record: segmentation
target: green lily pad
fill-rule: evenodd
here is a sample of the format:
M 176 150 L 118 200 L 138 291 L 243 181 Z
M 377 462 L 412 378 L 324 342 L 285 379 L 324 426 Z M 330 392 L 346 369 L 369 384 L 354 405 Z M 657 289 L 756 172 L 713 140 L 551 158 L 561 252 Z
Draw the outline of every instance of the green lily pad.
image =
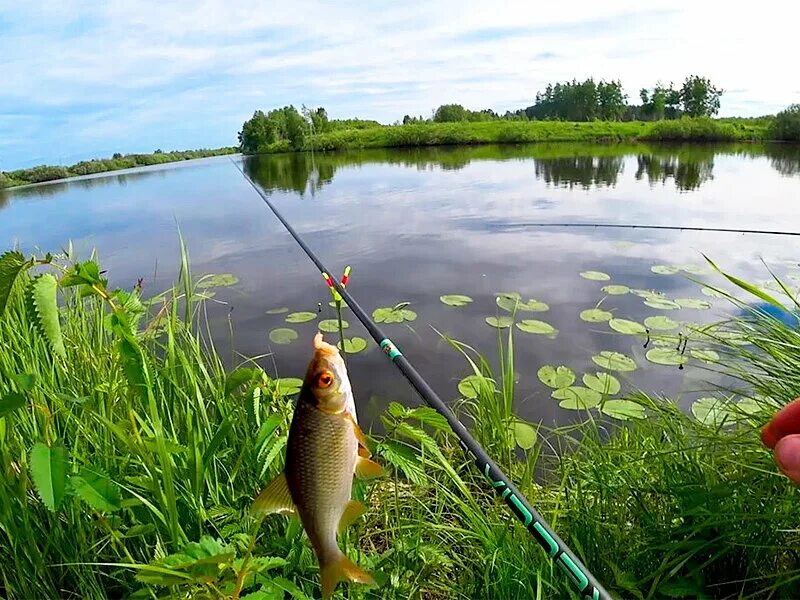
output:
M 536 430 L 530 424 L 520 421 L 515 421 L 513 425 L 513 430 L 516 443 L 521 449 L 528 450 L 534 446 L 536 439 Z
M 631 400 L 617 399 L 607 400 L 603 405 L 601 409 L 602 413 L 619 420 L 640 419 L 645 418 L 645 408 L 640 404 Z
M 647 317 L 644 321 L 645 326 L 650 329 L 664 331 L 673 330 L 679 326 L 678 322 L 673 320 L 668 317 L 659 315 L 660 316 L 653 316 Z
M 702 423 L 711 427 L 719 427 L 725 425 L 732 425 L 735 420 L 730 408 L 729 401 L 723 399 L 711 397 L 705 397 L 697 400 L 692 404 L 691 409 L 694 416 Z
M 401 323 L 405 321 L 414 321 L 418 317 L 416 312 L 407 308 L 409 303 L 405 302 L 397 304 L 393 307 L 383 307 L 375 309 L 372 314 L 374 320 L 379 323 Z
M 682 344 L 682 340 L 678 339 L 677 335 L 670 335 L 659 334 L 651 336 L 651 340 L 653 345 L 659 347 L 669 347 L 676 348 L 680 341 Z
M 655 298 L 651 298 L 645 299 L 644 304 L 653 308 L 665 310 L 674 310 L 680 308 L 678 304 L 673 301 L 663 298 Z
M 603 272 L 597 271 L 585 271 L 580 273 L 581 277 L 588 280 L 601 281 L 607 281 L 611 279 L 610 275 Z
M 647 360 L 656 364 L 674 366 L 685 364 L 689 360 L 685 355 L 681 355 L 679 351 L 673 348 L 663 347 L 649 349 L 646 355 Z
M 682 308 L 693 309 L 697 309 L 701 310 L 710 309 L 712 305 L 708 302 L 700 299 L 686 298 L 678 298 L 673 301 Z
M 661 298 L 665 296 L 664 292 L 660 292 L 655 290 L 648 290 L 644 289 L 632 288 L 629 292 L 645 299 L 657 298 Z
M 630 287 L 623 285 L 611 284 L 611 285 L 602 286 L 601 290 L 607 294 L 612 295 L 622 295 L 630 293 Z
M 517 311 L 543 312 L 549 310 L 549 306 L 545 303 L 532 298 L 525 302 L 515 293 L 510 294 L 499 294 L 496 299 L 496 302 L 499 307 L 510 312 Z
M 330 333 L 334 333 L 339 332 L 339 323 L 338 319 L 327 319 L 321 320 L 318 324 L 318 329 L 323 332 Z M 342 329 L 349 329 L 349 324 L 346 320 L 342 320 Z
M 266 311 L 266 315 L 267 314 L 273 315 L 286 313 L 290 310 L 289 309 L 288 307 L 279 307 L 277 308 L 273 308 Z
M 551 395 L 554 399 L 561 400 L 559 406 L 566 409 L 575 410 L 583 410 L 591 408 L 598 405 L 602 399 L 602 395 L 596 391 L 582 386 L 571 386 L 571 387 L 554 390 Z
M 289 314 L 285 319 L 286 322 L 293 323 L 302 323 L 310 321 L 316 319 L 317 313 L 305 311 L 303 312 L 297 312 Z
M 740 411 L 749 415 L 759 414 L 765 408 L 763 404 L 758 399 L 754 398 L 744 398 L 737 403 L 737 407 Z
M 535 334 L 546 335 L 553 338 L 557 336 L 558 330 L 548 323 L 539 320 L 531 319 L 527 319 L 516 323 L 517 328 L 524 332 Z
M 701 289 L 701 293 L 709 297 L 722 298 L 726 298 L 725 294 L 710 287 L 705 286 Z
M 667 275 L 675 274 L 679 272 L 680 268 L 676 266 L 666 265 L 655 265 L 650 268 L 653 273 Z
M 613 351 L 601 351 L 599 354 L 592 357 L 592 361 L 599 366 L 605 369 L 616 371 L 625 372 L 636 370 L 636 364 L 634 360 L 627 356 L 621 353 Z
M 620 392 L 621 385 L 618 379 L 609 373 L 598 372 L 594 374 L 584 374 L 582 378 L 584 385 L 588 388 L 605 395 L 614 395 Z
M 719 355 L 716 351 L 709 349 L 691 349 L 690 354 L 693 358 L 709 363 L 717 363 L 720 359 Z
M 440 301 L 445 304 L 450 306 L 461 307 L 473 302 L 473 300 L 470 296 L 455 294 L 451 294 L 449 295 L 444 295 L 440 296 Z
M 490 379 L 481 377 L 473 374 L 462 379 L 458 384 L 458 390 L 462 397 L 469 399 L 474 399 L 478 397 L 481 387 L 485 382 L 489 385 L 494 386 L 494 382 Z
M 684 264 L 686 265 L 681 265 L 680 269 L 688 273 L 696 275 L 701 275 L 706 274 L 709 272 L 707 268 L 699 265 L 689 264 Z
M 629 335 L 640 335 L 646 334 L 646 328 L 641 324 L 634 321 L 623 319 L 618 319 L 614 318 L 609 321 L 609 326 L 617 332 Z
M 556 367 L 550 365 L 546 365 L 537 370 L 537 375 L 541 382 L 550 387 L 556 389 L 565 388 L 570 386 L 575 382 L 576 378 L 575 373 L 568 367 L 563 365 Z
M 274 343 L 283 345 L 290 343 L 298 338 L 298 334 L 294 329 L 288 328 L 276 328 L 269 332 L 269 339 Z
M 589 322 L 602 322 L 609 321 L 614 316 L 611 312 L 595 308 L 596 309 L 588 309 L 581 312 L 580 315 L 581 320 Z
M 501 316 L 497 317 L 493 316 L 485 317 L 485 322 L 491 326 L 497 328 L 501 329 L 510 327 L 513 323 L 513 318 L 509 316 Z
M 239 282 L 239 279 L 235 276 L 231 274 L 215 274 L 213 275 L 209 275 L 202 278 L 197 282 L 196 287 L 202 289 L 217 287 L 227 287 L 235 285 Z
M 344 338 L 344 349 L 345 353 L 349 354 L 353 354 L 361 352 L 367 348 L 367 341 L 363 338 L 357 336 L 352 338 Z M 336 344 L 341 350 L 341 341 Z
M 295 394 L 299 392 L 303 384 L 303 380 L 298 378 L 280 378 L 275 380 L 277 393 L 282 396 L 287 396 Z
M 328 305 L 332 308 L 336 308 L 336 301 L 332 300 L 328 302 Z M 348 309 L 349 307 L 342 299 L 341 304 L 341 309 Z

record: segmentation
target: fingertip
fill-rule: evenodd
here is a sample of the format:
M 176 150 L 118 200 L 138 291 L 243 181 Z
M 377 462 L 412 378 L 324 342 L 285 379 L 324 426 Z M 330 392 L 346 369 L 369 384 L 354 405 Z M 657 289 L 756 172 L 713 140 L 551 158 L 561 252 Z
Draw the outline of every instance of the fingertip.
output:
M 800 434 L 785 436 L 779 440 L 775 446 L 774 454 L 776 462 L 781 471 L 796 483 L 800 483 Z
M 783 437 L 796 434 L 800 434 L 800 397 L 784 406 L 781 410 L 776 413 L 769 422 L 762 430 L 761 435 L 761 439 L 765 446 L 774 449 L 776 445 Z

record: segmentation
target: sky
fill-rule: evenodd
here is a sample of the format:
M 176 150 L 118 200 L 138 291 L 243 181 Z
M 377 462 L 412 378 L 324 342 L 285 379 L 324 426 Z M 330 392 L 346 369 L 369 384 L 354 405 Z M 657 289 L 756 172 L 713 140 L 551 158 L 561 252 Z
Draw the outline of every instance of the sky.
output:
M 706 76 L 723 89 L 720 116 L 755 116 L 775 112 L 800 99 L 800 71 L 788 67 L 795 62 L 800 2 L 764 0 L 743 10 L 726 1 L 680 0 L 655 4 L 638 1 L 506 2 L 431 1 L 348 1 L 140 0 L 0 0 L 0 171 L 46 164 L 66 164 L 119 152 L 144 152 L 235 145 L 241 125 L 256 110 L 290 105 L 324 106 L 331 118 L 365 117 L 392 124 L 406 114 L 428 116 L 439 104 L 456 102 L 472 109 L 490 108 L 502 112 L 532 105 L 536 92 L 550 82 L 585 78 L 620 79 L 631 101 L 637 100 L 639 88 L 672 82 L 679 84 L 690 74 Z

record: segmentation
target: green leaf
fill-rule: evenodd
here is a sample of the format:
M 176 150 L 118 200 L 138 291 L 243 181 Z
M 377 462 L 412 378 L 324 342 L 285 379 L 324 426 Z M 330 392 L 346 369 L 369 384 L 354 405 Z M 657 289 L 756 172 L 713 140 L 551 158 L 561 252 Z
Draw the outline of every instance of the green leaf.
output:
M 729 401 L 722 399 L 711 397 L 705 397 L 697 400 L 692 404 L 691 409 L 694 416 L 702 423 L 708 426 L 716 428 L 725 425 L 730 425 L 734 424 L 734 416 L 730 409 Z
M 60 281 L 61 287 L 71 287 L 81 285 L 92 286 L 97 284 L 104 285 L 102 278 L 101 280 L 99 265 L 93 261 L 88 261 L 83 263 L 75 263 L 70 270 L 67 271 Z
M 203 276 L 197 283 L 196 286 L 199 289 L 203 289 L 219 287 L 227 287 L 235 285 L 239 283 L 239 279 L 235 276 L 231 274 L 214 274 L 210 275 Z
M 438 430 L 445 431 L 450 431 L 451 429 L 447 419 L 441 414 L 433 408 L 427 406 L 423 406 L 409 410 L 405 415 L 406 418 L 413 418 L 424 424 L 428 425 Z
M 313 320 L 317 318 L 317 313 L 306 311 L 301 312 L 295 312 L 290 314 L 286 316 L 285 321 L 289 323 L 301 323 L 308 322 Z
M 335 333 L 339 331 L 339 323 L 338 319 L 327 319 L 319 321 L 318 325 L 318 329 L 323 332 L 331 333 Z M 350 325 L 346 320 L 342 320 L 342 329 L 348 329 Z
M 352 338 L 344 338 L 344 351 L 348 354 L 355 354 L 361 352 L 367 348 L 367 340 L 363 338 L 357 336 Z M 342 346 L 341 341 L 336 344 L 341 349 Z
M 493 316 L 490 316 L 485 318 L 486 323 L 491 326 L 499 329 L 506 328 L 510 327 L 513 323 L 513 318 L 509 316 L 501 316 L 497 317 Z
M 290 595 L 295 600 L 311 600 L 296 584 L 289 580 L 282 577 L 274 577 L 271 581 L 271 583 Z
M 703 275 L 709 273 L 708 269 L 702 266 L 691 264 L 685 264 L 680 266 L 680 269 L 688 273 L 696 275 Z
M 560 400 L 559 406 L 566 409 L 573 410 L 583 410 L 591 408 L 598 405 L 602 399 L 601 394 L 594 390 L 585 387 L 577 386 L 571 386 L 571 387 L 554 390 L 551 395 L 554 398 Z
M 659 315 L 660 316 L 653 316 L 647 317 L 644 321 L 644 325 L 648 328 L 654 330 L 668 331 L 677 328 L 679 324 L 668 317 Z
M 645 299 L 658 298 L 664 297 L 664 293 L 653 290 L 640 289 L 636 288 L 632 288 L 629 292 L 635 295 L 641 297 Z
M 725 298 L 727 296 L 722 292 L 710 287 L 705 286 L 701 289 L 701 293 L 709 297 L 721 298 Z
M 514 437 L 516 442 L 519 447 L 525 450 L 529 450 L 534 446 L 536 439 L 536 430 L 529 424 L 522 421 L 514 421 L 513 427 Z
M 690 355 L 694 358 L 701 361 L 709 363 L 717 363 L 720 359 L 719 355 L 716 351 L 709 349 L 690 349 Z
M 383 439 L 378 446 L 377 453 L 389 464 L 390 464 L 402 473 L 408 481 L 416 485 L 424 485 L 426 481 L 427 477 L 425 470 L 419 458 L 413 449 L 407 445 L 390 439 Z
M 239 368 L 226 376 L 225 387 L 225 395 L 227 396 L 238 389 L 243 385 L 261 377 L 261 370 L 256 368 Z
M 767 408 L 764 403 L 759 401 L 759 399 L 755 398 L 748 397 L 741 400 L 737 403 L 737 406 L 740 411 L 750 415 L 758 414 Z
M 614 330 L 620 333 L 630 335 L 642 335 L 646 334 L 646 328 L 641 324 L 634 321 L 623 319 L 618 319 L 614 318 L 609 321 L 609 326 Z
M 458 384 L 458 390 L 462 397 L 469 399 L 477 398 L 483 386 L 488 390 L 495 390 L 495 383 L 493 380 L 477 375 L 469 375 L 461 380 Z
M 684 364 L 688 361 L 688 357 L 687 357 L 674 348 L 662 347 L 649 349 L 646 355 L 647 360 L 656 364 L 671 366 L 675 366 Z
M 269 339 L 274 343 L 283 345 L 288 344 L 297 339 L 298 335 L 296 331 L 290 328 L 276 328 L 269 332 Z
M 679 272 L 680 268 L 676 266 L 666 265 L 655 265 L 650 269 L 653 273 L 665 275 L 670 275 L 675 274 Z
M 542 312 L 549 310 L 549 306 L 545 303 L 535 299 L 529 299 L 527 302 L 522 300 L 517 293 L 511 293 L 509 294 L 498 294 L 496 301 L 497 306 L 509 312 L 519 311 Z
M 63 359 L 66 355 L 60 323 L 57 301 L 57 291 L 58 283 L 55 277 L 49 273 L 45 273 L 31 280 L 29 287 L 29 300 L 34 312 L 33 319 L 37 328 L 47 341 L 52 351 Z
M 51 512 L 55 512 L 60 506 L 66 494 L 67 474 L 67 451 L 65 447 L 60 445 L 50 447 L 38 441 L 31 449 L 29 459 L 31 477 L 38 493 L 44 504 Z
M 473 302 L 473 299 L 469 296 L 457 294 L 451 294 L 449 295 L 444 295 L 440 296 L 440 301 L 445 304 L 450 306 L 461 307 Z
M 275 380 L 276 387 L 276 393 L 280 396 L 289 396 L 298 393 L 301 389 L 303 384 L 303 380 L 298 378 L 280 378 Z
M 645 408 L 640 404 L 631 400 L 617 399 L 612 399 L 605 402 L 601 408 L 601 412 L 613 418 L 621 420 L 637 419 L 641 419 L 645 417 Z
M 102 512 L 112 512 L 119 509 L 121 501 L 119 489 L 105 474 L 82 468 L 78 475 L 73 476 L 70 480 L 71 485 L 76 494 L 90 506 L 95 509 Z
M 272 584 L 271 580 L 268 584 L 264 584 L 257 590 L 246 594 L 240 597 L 240 600 L 284 600 L 285 596 L 285 591 Z
M 537 375 L 541 382 L 550 387 L 556 389 L 565 388 L 571 386 L 575 381 L 576 377 L 574 372 L 568 367 L 563 365 L 556 367 L 549 365 L 544 365 L 537 371 Z
M 0 398 L 0 418 L 2 418 L 16 410 L 26 405 L 27 401 L 26 397 L 22 394 L 18 393 L 10 393 Z
M 584 310 L 580 313 L 580 319 L 587 322 L 602 322 L 609 321 L 614 316 L 611 312 L 603 310 L 597 308 Z
M 137 575 L 137 580 L 147 583 L 165 585 L 170 585 L 193 580 L 197 583 L 203 583 L 218 577 L 221 565 L 232 560 L 235 554 L 232 548 L 209 536 L 202 536 L 199 542 L 189 543 L 180 550 L 148 565 L 151 569 L 141 569 Z
M 584 374 L 582 378 L 585 386 L 602 394 L 607 395 L 614 395 L 620 392 L 621 384 L 617 378 L 610 374 L 601 372 L 598 372 L 594 374 Z
M 6 306 L 15 282 L 21 271 L 25 268 L 30 265 L 19 251 L 9 251 L 0 255 L 0 317 L 4 314 Z
M 609 370 L 625 372 L 636 370 L 636 365 L 635 361 L 622 353 L 611 351 L 601 351 L 599 354 L 592 357 L 593 362 L 601 367 Z
M 21 391 L 25 392 L 30 391 L 34 388 L 37 380 L 37 375 L 34 373 L 21 373 L 14 376 L 14 380 Z
M 516 327 L 522 331 L 528 333 L 544 335 L 554 339 L 558 334 L 558 330 L 548 323 L 540 320 L 530 319 L 526 319 L 516 323 Z
M 740 288 L 774 306 L 788 312 L 785 306 L 773 297 L 757 287 L 747 282 L 724 272 L 710 259 L 704 254 L 704 257 L 712 267 L 715 270 L 721 274 L 732 283 Z
M 678 304 L 673 301 L 664 298 L 656 297 L 650 297 L 644 301 L 644 304 L 653 308 L 664 310 L 674 310 L 680 308 Z
M 401 323 L 405 321 L 415 321 L 418 313 L 405 307 L 409 305 L 408 301 L 391 307 L 383 307 L 375 309 L 372 314 L 374 320 L 379 323 Z
M 686 298 L 678 298 L 673 301 L 682 308 L 703 310 L 710 309 L 712 305 L 708 302 L 700 299 Z
M 607 285 L 602 287 L 601 290 L 607 294 L 612 295 L 622 295 L 630 293 L 630 287 L 623 285 L 613 285 Z
M 273 315 L 286 313 L 289 311 L 288 307 L 279 307 L 277 308 L 273 308 L 266 311 L 266 315 L 267 314 Z
M 601 281 L 607 281 L 611 279 L 609 275 L 603 272 L 590 270 L 579 273 L 581 277 L 588 280 Z

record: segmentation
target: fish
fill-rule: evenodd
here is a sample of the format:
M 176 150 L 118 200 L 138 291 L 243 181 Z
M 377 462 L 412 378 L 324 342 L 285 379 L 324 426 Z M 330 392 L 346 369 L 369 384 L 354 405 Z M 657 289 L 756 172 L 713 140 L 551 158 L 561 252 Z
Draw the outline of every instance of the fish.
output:
M 314 550 L 319 564 L 323 599 L 330 598 L 338 583 L 345 581 L 376 585 L 373 576 L 351 561 L 339 548 L 337 536 L 365 512 L 364 504 L 351 499 L 353 477 L 371 478 L 381 476 L 384 471 L 379 464 L 371 460 L 365 437 L 356 420 L 354 398 L 345 363 L 337 348 L 324 341 L 322 333 L 317 333 L 313 340 L 314 354 L 308 366 L 289 430 L 284 471 L 267 485 L 254 501 L 252 510 L 257 514 L 286 514 L 299 517 Z

